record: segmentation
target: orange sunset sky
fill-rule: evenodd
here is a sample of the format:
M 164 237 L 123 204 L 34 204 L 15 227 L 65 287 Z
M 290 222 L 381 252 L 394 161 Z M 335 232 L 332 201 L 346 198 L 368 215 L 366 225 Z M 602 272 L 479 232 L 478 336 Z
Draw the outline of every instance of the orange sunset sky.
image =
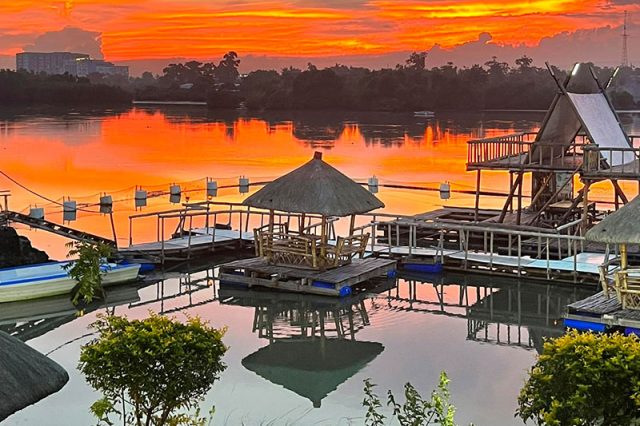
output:
M 109 60 L 122 62 L 153 59 L 190 58 L 208 59 L 219 58 L 225 51 L 234 50 L 242 56 L 325 58 L 348 57 L 374 58 L 399 52 L 433 49 L 433 58 L 478 61 L 496 54 L 507 59 L 526 53 L 535 58 L 537 52 L 543 60 L 567 57 L 557 46 L 565 46 L 575 57 L 566 60 L 582 60 L 581 53 L 595 55 L 594 62 L 613 63 L 620 57 L 621 42 L 620 31 L 624 11 L 628 10 L 633 33 L 636 12 L 640 12 L 638 2 L 630 0 L 534 0 L 527 1 L 473 0 L 245 0 L 241 1 L 217 0 L 2 0 L 0 4 L 0 54 L 7 60 L 23 50 L 84 50 L 97 56 L 100 52 Z M 64 28 L 82 29 L 81 33 L 65 34 Z M 635 54 L 640 58 L 640 51 L 631 43 L 632 62 Z M 483 56 L 477 60 L 473 53 L 483 49 Z

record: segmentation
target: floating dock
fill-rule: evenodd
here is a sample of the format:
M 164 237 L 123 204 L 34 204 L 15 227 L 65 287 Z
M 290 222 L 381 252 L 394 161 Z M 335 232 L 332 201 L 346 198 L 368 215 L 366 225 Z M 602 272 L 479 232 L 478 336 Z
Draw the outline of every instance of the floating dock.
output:
M 209 228 L 209 231 L 203 229 L 195 230 L 184 236 L 174 238 L 167 240 L 145 243 L 133 244 L 128 247 L 120 249 L 118 252 L 126 257 L 131 256 L 142 255 L 149 258 L 155 258 L 169 260 L 182 260 L 191 256 L 213 251 L 219 249 L 240 248 L 244 243 L 251 244 L 253 243 L 254 236 L 253 232 L 242 232 L 235 230 Z
M 606 332 L 620 331 L 626 334 L 640 334 L 640 310 L 623 309 L 615 294 L 610 294 L 608 297 L 603 291 L 599 293 L 568 305 L 568 311 L 564 317 L 564 323 L 566 327 L 589 331 Z
M 395 275 L 397 261 L 377 258 L 355 259 L 349 264 L 332 269 L 321 271 L 284 266 L 270 265 L 263 257 L 238 260 L 220 265 L 220 272 L 218 277 L 221 283 L 238 284 L 250 287 L 258 286 L 302 293 L 306 293 L 330 296 L 345 296 L 351 294 L 352 287 L 374 278 L 391 276 Z

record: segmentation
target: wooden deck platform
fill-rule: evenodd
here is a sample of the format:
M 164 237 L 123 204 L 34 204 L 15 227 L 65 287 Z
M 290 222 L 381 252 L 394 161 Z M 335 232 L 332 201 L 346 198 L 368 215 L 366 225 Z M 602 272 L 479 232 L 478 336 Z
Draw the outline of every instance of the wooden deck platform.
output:
M 387 259 L 376 258 L 354 259 L 351 264 L 323 271 L 268 264 L 264 258 L 258 257 L 256 258 L 244 259 L 226 263 L 220 266 L 219 280 L 223 283 L 231 283 L 249 286 L 259 286 L 301 293 L 307 293 L 331 296 L 343 296 L 351 294 L 351 287 L 365 282 L 373 278 L 384 277 L 395 272 L 396 268 L 396 261 Z
M 564 317 L 565 326 L 578 329 L 604 332 L 609 331 L 622 331 L 626 334 L 633 333 L 640 334 L 640 310 L 622 309 L 621 303 L 617 299 L 615 294 L 610 294 L 608 298 L 603 291 L 599 293 L 571 304 L 567 308 L 567 312 Z
M 251 232 L 240 232 L 236 230 L 218 229 L 214 232 L 210 229 L 208 235 L 204 229 L 199 229 L 190 236 L 188 235 L 163 241 L 135 244 L 118 250 L 119 254 L 126 256 L 134 255 L 141 256 L 166 258 L 167 259 L 187 257 L 192 254 L 200 253 L 204 251 L 212 251 L 218 248 L 233 248 L 242 243 L 253 243 L 254 234 Z

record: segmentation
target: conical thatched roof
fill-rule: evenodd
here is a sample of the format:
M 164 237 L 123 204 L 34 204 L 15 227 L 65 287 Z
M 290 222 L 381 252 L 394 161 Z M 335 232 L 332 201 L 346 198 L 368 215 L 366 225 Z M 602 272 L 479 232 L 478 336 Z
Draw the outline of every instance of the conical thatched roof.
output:
M 375 342 L 366 342 L 336 339 L 316 339 L 312 340 L 303 340 L 277 341 L 242 359 L 242 365 L 249 370 L 274 383 L 282 386 L 310 400 L 314 407 L 320 407 L 322 399 L 354 375 L 380 354 L 384 348 L 382 344 Z
M 615 212 L 605 217 L 601 222 L 596 225 L 586 233 L 586 239 L 604 243 L 640 243 L 640 195 Z
M 296 213 L 319 214 L 326 216 L 345 216 L 367 212 L 385 206 L 382 202 L 367 190 L 339 171 L 322 160 L 322 153 L 316 152 L 312 160 L 295 170 L 283 176 L 268 184 L 244 201 L 243 205 L 271 210 Z
M 56 363 L 17 339 L 0 331 L 0 421 L 17 411 L 37 402 L 49 395 L 58 391 L 66 384 L 69 379 L 67 372 Z

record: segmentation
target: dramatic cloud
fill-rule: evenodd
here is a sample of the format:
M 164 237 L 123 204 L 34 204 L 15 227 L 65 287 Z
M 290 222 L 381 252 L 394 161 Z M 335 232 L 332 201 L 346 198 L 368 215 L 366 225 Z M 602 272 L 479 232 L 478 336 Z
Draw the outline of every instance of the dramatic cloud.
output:
M 483 62 L 494 55 L 508 59 L 524 53 L 543 59 L 554 54 L 550 49 L 561 49 L 557 57 L 566 61 L 587 53 L 612 62 L 620 55 L 620 37 L 615 35 L 621 25 L 625 9 L 629 11 L 633 23 L 640 6 L 637 1 L 619 0 L 324 0 L 73 0 L 13 0 L 0 3 L 0 54 L 12 55 L 27 43 L 36 46 L 64 45 L 92 49 L 89 53 L 95 54 L 101 40 L 103 53 L 109 60 L 132 61 L 186 57 L 207 60 L 219 58 L 225 51 L 235 50 L 245 57 L 294 58 L 298 61 L 312 59 L 319 62 L 342 58 L 362 64 L 361 58 L 370 58 L 372 63 L 392 66 L 400 53 L 430 50 L 433 63 L 450 59 L 462 64 Z M 89 32 L 74 43 L 60 27 L 84 28 Z M 32 42 L 37 34 L 47 33 L 45 39 Z M 597 45 L 598 49 L 588 49 L 588 43 Z
M 79 28 L 67 27 L 59 31 L 50 31 L 36 37 L 33 43 L 24 47 L 24 51 L 41 52 L 68 51 L 75 52 L 86 53 L 95 58 L 102 58 L 101 33 L 88 31 Z

